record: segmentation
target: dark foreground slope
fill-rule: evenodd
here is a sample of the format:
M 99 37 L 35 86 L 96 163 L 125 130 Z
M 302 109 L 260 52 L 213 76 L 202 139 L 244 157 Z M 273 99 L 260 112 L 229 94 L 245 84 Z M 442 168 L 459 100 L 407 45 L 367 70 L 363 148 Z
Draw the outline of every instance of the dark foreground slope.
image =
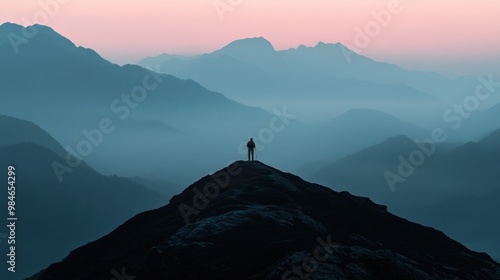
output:
M 169 204 L 159 209 L 139 214 L 106 236 L 75 250 L 61 262 L 52 265 L 32 278 L 40 280 L 101 279 L 199 279 L 304 279 L 384 279 L 500 279 L 500 266 L 486 254 L 473 252 L 436 230 L 413 223 L 388 213 L 384 206 L 378 205 L 365 198 L 353 196 L 345 192 L 338 193 L 322 186 L 306 182 L 296 176 L 282 172 L 258 162 L 243 162 L 239 161 L 212 176 L 206 176 L 170 200 Z M 200 195 L 205 189 L 210 192 L 207 196 Z

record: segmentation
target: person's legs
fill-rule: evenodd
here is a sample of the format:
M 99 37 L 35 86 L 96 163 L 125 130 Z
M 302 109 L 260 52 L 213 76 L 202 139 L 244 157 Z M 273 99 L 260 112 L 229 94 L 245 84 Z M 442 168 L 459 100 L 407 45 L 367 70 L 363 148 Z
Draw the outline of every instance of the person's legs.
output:
M 250 161 L 251 149 L 248 149 L 248 161 Z
M 252 149 L 251 152 L 251 160 L 254 161 L 254 149 Z

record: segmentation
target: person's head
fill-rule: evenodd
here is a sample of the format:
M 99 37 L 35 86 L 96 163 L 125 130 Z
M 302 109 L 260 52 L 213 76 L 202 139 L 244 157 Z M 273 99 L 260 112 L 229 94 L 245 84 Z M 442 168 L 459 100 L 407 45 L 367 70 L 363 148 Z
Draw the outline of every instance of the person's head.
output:
M 250 138 L 250 141 L 253 141 L 253 138 Z

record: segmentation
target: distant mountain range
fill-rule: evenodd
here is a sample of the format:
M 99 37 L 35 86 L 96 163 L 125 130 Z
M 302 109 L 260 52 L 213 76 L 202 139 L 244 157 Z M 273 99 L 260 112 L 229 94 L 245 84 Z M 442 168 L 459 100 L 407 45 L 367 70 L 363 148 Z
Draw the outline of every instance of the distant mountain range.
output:
M 236 62 L 241 62 L 257 66 L 255 69 L 276 73 L 286 73 L 301 72 L 306 75 L 325 75 L 370 82 L 381 84 L 406 84 L 418 90 L 431 93 L 439 96 L 447 93 L 442 89 L 449 86 L 450 80 L 437 74 L 414 71 L 408 71 L 392 64 L 378 62 L 353 52 L 341 44 L 327 44 L 320 41 L 315 47 L 308 47 L 302 46 L 281 51 L 276 51 L 270 42 L 262 37 L 237 40 L 220 49 L 208 54 L 189 57 L 163 54 L 157 57 L 150 57 L 140 61 L 139 65 L 152 69 L 173 74 L 181 71 L 189 65 L 209 61 L 220 56 L 225 56 L 232 59 Z M 174 60 L 182 60 L 185 64 L 178 63 Z M 225 64 L 219 64 L 218 68 Z M 441 85 L 436 88 L 436 84 Z
M 148 59 L 146 66 L 156 69 L 155 60 L 164 60 L 165 67 L 174 67 L 166 72 L 178 75 L 182 78 L 194 78 L 197 82 L 179 79 L 168 75 L 156 76 L 140 67 L 129 65 L 122 67 L 109 63 L 92 50 L 77 46 L 47 26 L 36 25 L 39 34 L 19 46 L 20 52 L 15 54 L 5 35 L 0 38 L 0 95 L 3 101 L 0 105 L 1 113 L 28 120 L 34 120 L 66 147 L 74 149 L 79 142 L 86 139 L 82 131 L 95 129 L 103 118 L 110 118 L 116 128 L 86 159 L 96 168 L 108 174 L 165 176 L 163 170 L 146 168 L 145 163 L 152 161 L 150 155 L 155 155 L 154 165 L 168 166 L 184 183 L 192 180 L 194 175 L 209 171 L 201 165 L 218 165 L 242 156 L 237 147 L 243 138 L 255 137 L 267 127 L 274 116 L 266 111 L 236 103 L 220 94 L 203 88 L 198 82 L 212 89 L 220 90 L 227 96 L 243 102 L 253 98 L 259 99 L 258 103 L 250 102 L 246 104 L 260 105 L 271 111 L 282 111 L 284 107 L 299 120 L 313 117 L 317 113 L 332 118 L 350 110 L 362 107 L 383 112 L 388 112 L 411 125 L 408 120 L 428 129 L 442 123 L 442 113 L 447 107 L 440 101 L 444 94 L 423 92 L 424 88 L 415 85 L 434 88 L 433 83 L 448 85 L 449 80 L 434 74 L 407 71 L 396 66 L 377 62 L 353 53 L 351 62 L 345 59 L 342 45 L 320 44 L 313 48 L 301 47 L 284 51 L 276 51 L 268 41 L 262 38 L 239 40 L 213 53 L 189 58 L 171 55 Z M 335 140 L 353 143 L 350 148 L 330 153 L 342 156 L 373 144 L 358 137 L 354 142 L 343 130 L 331 132 L 348 138 Z M 145 100 L 137 102 L 126 98 L 147 78 L 151 84 L 161 81 L 155 88 L 147 92 Z M 474 121 L 472 126 L 481 128 L 468 130 L 466 124 L 457 133 L 457 138 L 464 139 L 471 134 L 459 132 L 471 131 L 482 137 L 499 127 L 474 124 L 489 122 Z M 305 126 L 289 126 L 280 136 L 307 135 L 303 132 L 316 130 Z M 1 34 L 22 34 L 24 28 L 18 25 L 6 23 L 0 26 Z M 205 146 L 228 148 L 213 161 L 214 155 Z M 277 147 L 285 144 L 274 134 L 271 143 Z M 198 76 L 178 74 L 192 67 Z M 309 138 L 333 139 L 321 132 Z M 329 149 L 336 144 L 315 145 L 320 150 Z M 123 149 L 142 152 L 132 155 L 121 153 Z M 188 166 L 199 171 L 189 173 L 179 166 Z M 145 147 L 141 140 L 155 138 Z M 175 164 L 164 161 L 168 157 L 177 159 Z M 139 134 L 138 124 L 149 132 Z M 24 109 L 18 110 L 8 104 L 16 104 Z M 120 158 L 120 162 L 110 162 L 109 158 Z M 390 128 L 373 127 L 373 131 Z M 304 155 L 306 161 L 313 160 L 310 156 Z M 178 151 L 190 150 L 189 155 Z M 309 154 L 319 154 L 316 149 Z M 465 86 L 459 88 L 468 93 Z M 396 135 L 387 132 L 387 137 Z M 407 134 L 405 130 L 397 134 Z M 237 73 L 242 69 L 247 72 Z
M 128 65 L 122 67 L 109 63 L 92 50 L 77 46 L 47 26 L 35 25 L 38 33 L 26 43 L 19 46 L 19 53 L 15 53 L 6 34 L 22 34 L 30 29 L 14 24 L 4 23 L 0 28 L 0 45 L 0 113 L 36 122 L 58 140 L 64 148 L 68 146 L 74 150 L 79 143 L 88 139 L 82 132 L 97 129 L 103 119 L 111 121 L 111 127 L 115 127 L 112 133 L 105 134 L 103 139 L 85 159 L 95 167 L 108 174 L 144 175 L 154 173 L 165 175 L 164 170 L 154 170 L 143 163 L 153 160 L 150 155 L 155 155 L 154 159 L 184 181 L 206 171 L 203 163 L 204 159 L 219 164 L 225 164 L 227 159 L 236 159 L 238 142 L 246 138 L 250 133 L 268 125 L 273 115 L 261 109 L 243 105 L 233 101 L 218 93 L 207 90 L 192 80 L 184 80 L 168 75 L 157 75 L 138 66 Z M 218 145 L 233 146 L 219 159 L 209 158 L 211 152 L 205 147 Z M 142 154 L 124 153 L 124 149 L 143 152 Z M 183 164 L 191 166 L 190 172 L 184 172 Z M 143 144 L 144 139 L 155 139 L 147 145 Z M 165 160 L 168 158 L 176 158 L 175 162 Z M 193 153 L 181 153 L 189 149 Z M 117 163 L 114 158 L 122 158 Z M 226 133 L 229 128 L 233 133 Z
M 462 241 L 491 252 L 500 251 L 500 243 L 492 242 L 500 233 L 500 228 L 496 220 L 496 215 L 500 210 L 497 203 L 492 203 L 500 198 L 500 176 L 497 171 L 500 167 L 500 151 L 497 139 L 500 132 L 496 131 L 477 143 L 468 143 L 449 151 L 438 144 L 433 149 L 430 144 L 420 143 L 421 147 L 405 136 L 394 137 L 354 154 L 327 164 L 317 165 L 315 174 L 310 177 L 312 181 L 330 185 L 335 188 L 352 192 L 357 195 L 367 196 L 379 203 L 385 204 L 396 213 L 420 222 L 436 226 Z M 469 230 L 471 224 L 477 225 L 475 232 Z M 429 156 L 423 151 L 430 151 Z
M 392 64 L 378 62 L 353 52 L 341 44 L 326 44 L 321 42 L 313 47 L 302 46 L 286 50 L 276 51 L 270 42 L 263 37 L 237 40 L 214 52 L 192 57 L 185 57 L 165 54 L 143 60 L 137 63 L 146 68 L 180 77 L 193 79 L 210 89 L 220 92 L 233 99 L 243 103 L 268 108 L 286 103 L 292 108 L 303 115 L 301 119 L 333 117 L 346 110 L 361 106 L 384 111 L 399 115 L 410 115 L 414 119 L 427 122 L 441 118 L 439 114 L 433 115 L 436 110 L 441 111 L 450 103 L 461 101 L 465 96 L 473 94 L 478 83 L 476 77 L 463 77 L 452 80 L 437 74 L 406 70 Z M 312 105 L 316 110 L 308 110 Z M 323 103 L 317 104 L 318 98 Z
M 402 201 L 400 195 L 406 194 L 410 200 L 417 194 L 423 195 L 427 194 L 437 200 L 442 194 L 483 194 L 498 188 L 499 175 L 495 167 L 499 165 L 498 158 L 498 149 L 494 145 L 490 147 L 484 144 L 490 143 L 496 136 L 496 132 L 478 143 L 468 143 L 449 152 L 440 147 L 439 143 L 432 143 L 423 142 L 419 144 L 405 136 L 392 137 L 382 142 L 334 162 L 323 168 L 310 178 L 316 181 L 327 184 L 338 184 L 349 187 L 345 190 L 352 191 L 357 194 L 368 196 L 382 203 L 388 203 L 392 200 L 399 201 L 403 204 L 407 204 L 411 201 Z M 404 182 L 395 183 L 395 193 L 391 192 L 388 181 L 384 175 L 387 170 L 401 176 Z M 407 172 L 409 176 L 399 175 L 399 168 L 402 164 L 404 168 L 400 169 Z M 423 154 L 423 158 L 419 156 Z
M 266 108 L 287 104 L 305 117 L 307 109 L 299 105 L 303 101 L 316 107 L 316 113 L 321 112 L 323 117 L 333 117 L 335 112 L 352 108 L 353 104 L 362 102 L 369 105 L 373 109 L 389 108 L 388 104 L 397 103 L 400 109 L 412 103 L 414 108 L 420 106 L 436 106 L 440 104 L 439 98 L 444 91 L 434 92 L 427 89 L 437 89 L 429 83 L 437 84 L 441 87 L 451 87 L 451 81 L 436 74 L 406 71 L 394 65 L 376 62 L 356 54 L 352 54 L 348 61 L 344 56 L 343 45 L 319 43 L 315 48 L 302 47 L 277 52 L 268 40 L 261 37 L 235 41 L 217 51 L 194 57 L 183 57 L 164 54 L 156 58 L 148 58 L 137 63 L 143 67 L 182 78 L 193 79 L 210 89 L 220 92 L 237 101 Z M 319 99 L 324 103 L 333 103 L 323 108 L 314 102 Z
M 94 118 L 101 113 L 115 113 L 119 116 L 127 116 L 127 112 L 135 111 L 135 105 L 129 105 L 129 111 L 120 108 L 127 104 L 139 103 L 134 119 L 147 119 L 152 115 L 157 114 L 152 121 L 163 121 L 174 126 L 187 126 L 192 119 L 189 113 L 195 111 L 201 114 L 206 114 L 207 119 L 221 121 L 229 116 L 238 119 L 249 114 L 257 116 L 264 114 L 262 110 L 247 107 L 229 100 L 220 94 L 208 91 L 195 82 L 183 80 L 170 76 L 154 76 L 140 67 L 129 65 L 122 67 L 109 63 L 92 50 L 78 47 L 48 27 L 39 25 L 35 25 L 39 33 L 29 43 L 20 47 L 21 51 L 17 54 L 13 53 L 11 46 L 5 42 L 0 45 L 2 52 L 0 69 L 2 76 L 2 98 L 6 101 L 28 106 L 24 111 L 31 111 L 31 117 L 36 116 L 44 120 L 48 117 L 42 114 L 49 109 L 66 114 L 74 110 Z M 131 95 L 133 89 L 138 86 L 148 87 L 152 87 L 146 93 L 147 102 L 142 99 L 142 93 L 135 93 L 140 97 L 134 99 Z M 7 23 L 0 26 L 4 33 L 9 31 L 19 33 L 23 32 L 23 27 Z M 131 102 L 127 103 L 121 95 L 130 95 Z M 14 110 L 4 105 L 1 109 L 7 113 Z M 64 104 L 66 106 L 54 106 L 54 100 Z M 26 112 L 17 112 L 17 114 L 29 114 Z M 120 102 L 112 105 L 117 98 Z
M 313 279 L 493 279 L 500 277 L 500 265 L 492 260 L 487 254 L 474 252 L 436 230 L 416 224 L 387 212 L 385 207 L 374 203 L 366 198 L 354 196 L 346 192 L 336 192 L 328 188 L 307 182 L 292 174 L 282 172 L 259 162 L 248 162 L 238 161 L 212 175 L 204 177 L 171 199 L 169 205 L 137 215 L 107 235 L 75 250 L 60 262 L 53 264 L 30 279 L 36 280 L 105 279 L 118 275 L 138 279 L 291 279 L 299 277 Z M 209 198 L 198 194 L 210 185 L 214 185 Z

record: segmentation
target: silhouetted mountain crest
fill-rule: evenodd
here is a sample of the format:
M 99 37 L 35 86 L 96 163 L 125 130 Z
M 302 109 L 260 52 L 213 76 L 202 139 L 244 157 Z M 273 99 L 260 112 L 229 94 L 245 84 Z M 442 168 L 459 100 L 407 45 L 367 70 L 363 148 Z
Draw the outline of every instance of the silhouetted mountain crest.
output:
M 326 279 L 450 279 L 457 277 L 465 279 L 494 279 L 500 276 L 500 266 L 486 254 L 473 252 L 436 230 L 413 223 L 391 214 L 383 207 L 366 198 L 354 196 L 346 192 L 336 192 L 320 185 L 308 183 L 295 175 L 283 172 L 259 162 L 238 161 L 215 173 L 204 177 L 171 199 L 169 205 L 137 215 L 106 236 L 75 250 L 61 262 L 52 265 L 32 278 L 38 280 L 81 279 L 108 280 L 113 270 L 125 272 L 136 280 L 151 279 L 287 279 L 300 273 L 313 280 Z M 314 259 L 317 265 L 314 269 L 302 266 L 308 258 Z M 189 215 L 188 225 L 184 218 Z M 189 212 L 181 212 L 190 208 Z
M 498 149 L 500 148 L 500 129 L 498 129 L 486 137 L 482 139 L 479 143 L 483 145 L 491 148 Z
M 237 40 L 230 43 L 221 49 L 220 48 L 219 52 L 224 53 L 231 55 L 242 54 L 246 51 L 252 50 L 252 52 L 262 54 L 275 52 L 275 49 L 269 41 L 262 37 L 253 37 L 255 38 L 250 38 Z
M 252 38 L 237 40 L 214 52 L 207 55 L 211 57 L 223 55 L 227 55 L 237 60 L 248 63 L 252 64 L 256 64 L 261 67 L 265 69 L 276 69 L 278 61 L 276 57 L 276 52 L 271 43 L 262 37 Z
M 45 147 L 62 157 L 65 157 L 66 152 L 63 148 L 52 136 L 35 124 L 31 122 L 12 117 L 6 116 L 0 114 L 0 131 L 9 132 L 4 134 L 0 138 L 0 146 L 8 146 L 25 142 L 32 143 Z
M 48 63 L 48 66 L 65 62 L 69 65 L 81 62 L 90 62 L 94 63 L 99 62 L 100 65 L 111 65 L 94 51 L 83 47 L 78 47 L 68 39 L 47 26 L 38 24 L 30 26 L 24 27 L 20 25 L 11 23 L 0 26 L 0 60 L 13 61 L 18 63 L 22 63 L 26 60 L 33 60 L 37 62 L 41 62 Z
M 21 30 L 23 27 L 17 24 L 9 22 L 6 22 L 0 25 L 0 44 L 8 40 L 8 37 L 7 37 L 10 32 L 16 32 L 21 31 Z

